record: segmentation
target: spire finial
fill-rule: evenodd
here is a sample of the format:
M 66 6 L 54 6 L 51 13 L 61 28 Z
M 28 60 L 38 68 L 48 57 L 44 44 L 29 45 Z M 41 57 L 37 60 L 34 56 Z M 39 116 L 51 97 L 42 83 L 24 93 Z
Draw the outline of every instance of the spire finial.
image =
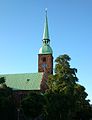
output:
M 47 17 L 47 8 L 45 8 L 45 11 Z

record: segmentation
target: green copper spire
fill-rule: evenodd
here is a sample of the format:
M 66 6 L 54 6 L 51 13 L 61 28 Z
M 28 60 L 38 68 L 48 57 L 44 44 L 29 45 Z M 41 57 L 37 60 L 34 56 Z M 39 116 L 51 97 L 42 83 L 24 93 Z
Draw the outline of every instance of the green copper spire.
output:
M 47 9 L 45 10 L 46 14 L 45 21 L 44 30 L 43 37 L 43 41 L 45 39 L 49 39 L 49 35 L 48 24 L 47 13 Z
M 49 36 L 48 25 L 47 12 L 47 10 L 45 10 L 46 14 L 45 20 L 45 24 L 44 29 L 43 38 L 42 43 L 43 41 L 42 46 L 39 51 L 39 54 L 52 54 L 53 52 L 51 47 L 50 46 L 50 41 Z

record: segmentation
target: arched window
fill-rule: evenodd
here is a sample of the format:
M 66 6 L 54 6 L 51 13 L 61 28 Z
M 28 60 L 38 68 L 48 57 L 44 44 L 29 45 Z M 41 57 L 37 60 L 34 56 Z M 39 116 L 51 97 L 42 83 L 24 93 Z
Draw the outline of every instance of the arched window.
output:
M 42 60 L 44 62 L 46 62 L 46 57 L 43 57 Z

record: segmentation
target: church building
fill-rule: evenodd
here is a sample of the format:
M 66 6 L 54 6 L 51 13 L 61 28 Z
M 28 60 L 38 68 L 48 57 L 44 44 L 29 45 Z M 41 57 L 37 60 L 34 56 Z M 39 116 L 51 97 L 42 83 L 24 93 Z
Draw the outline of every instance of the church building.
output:
M 21 94 L 22 92 L 31 91 L 37 91 L 41 90 L 42 91 L 46 90 L 46 82 L 48 78 L 49 73 L 50 74 L 53 74 L 53 52 L 51 46 L 50 48 L 50 43 L 49 34 L 48 25 L 47 12 L 46 10 L 45 22 L 43 35 L 42 42 L 42 46 L 39 51 L 38 56 L 38 72 L 36 73 L 23 73 L 19 74 L 21 73 L 15 74 L 4 74 L 2 75 L 1 73 L 0 77 L 4 77 L 6 81 L 5 82 L 7 86 L 8 87 L 14 89 L 12 90 Z

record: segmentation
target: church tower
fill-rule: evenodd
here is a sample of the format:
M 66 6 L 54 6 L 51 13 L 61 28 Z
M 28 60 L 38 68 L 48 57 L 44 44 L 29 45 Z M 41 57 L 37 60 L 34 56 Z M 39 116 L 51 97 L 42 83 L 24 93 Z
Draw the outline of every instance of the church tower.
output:
M 49 74 L 53 74 L 53 52 L 51 47 L 50 46 L 49 32 L 48 27 L 47 10 L 46 12 L 45 21 L 43 36 L 42 42 L 42 46 L 39 51 L 38 58 L 38 72 L 44 72 Z

